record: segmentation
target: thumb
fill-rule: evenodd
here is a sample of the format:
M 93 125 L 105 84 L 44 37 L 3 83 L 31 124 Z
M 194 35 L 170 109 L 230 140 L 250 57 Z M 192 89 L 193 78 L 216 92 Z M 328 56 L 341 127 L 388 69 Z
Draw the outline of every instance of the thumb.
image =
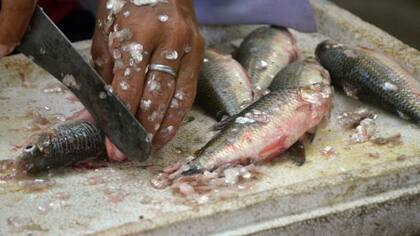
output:
M 1 4 L 0 21 L 0 57 L 5 56 L 13 51 L 13 50 L 19 43 L 24 34 L 29 23 L 37 2 L 36 0 L 2 0 Z

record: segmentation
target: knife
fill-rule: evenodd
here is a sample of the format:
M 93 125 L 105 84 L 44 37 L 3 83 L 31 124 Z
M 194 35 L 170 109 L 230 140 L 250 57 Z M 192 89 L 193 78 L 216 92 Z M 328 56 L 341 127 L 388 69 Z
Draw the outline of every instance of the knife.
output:
M 47 16 L 40 7 L 36 7 L 28 29 L 17 49 L 22 53 L 32 59 L 32 61 L 47 71 L 73 92 L 94 118 L 98 127 L 102 129 L 115 145 L 130 159 L 145 161 L 149 157 L 151 148 L 149 139 L 146 131 L 118 98 L 109 89 L 98 73 L 91 67 L 73 47 L 71 43 Z

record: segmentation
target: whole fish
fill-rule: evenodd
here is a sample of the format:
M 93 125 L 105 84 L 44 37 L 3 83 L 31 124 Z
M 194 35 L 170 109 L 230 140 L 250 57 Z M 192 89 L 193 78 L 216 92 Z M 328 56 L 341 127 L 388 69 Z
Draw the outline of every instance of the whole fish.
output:
M 38 174 L 53 169 L 60 168 L 99 157 L 106 154 L 104 140 L 104 134 L 94 125 L 85 121 L 73 121 L 54 126 L 45 132 L 35 135 L 29 139 L 32 139 L 23 149 L 22 153 L 18 157 L 16 161 L 16 166 L 19 174 Z
M 257 29 L 248 35 L 241 44 L 235 56 L 239 63 L 246 69 L 252 80 L 253 89 L 257 93 L 266 90 L 270 85 L 276 74 L 287 65 L 298 58 L 298 49 L 296 45 L 296 41 L 290 32 L 285 28 L 262 27 Z
M 203 65 L 203 67 L 198 80 L 198 102 L 211 114 L 217 118 L 220 118 L 224 115 L 232 116 L 240 112 L 245 106 L 250 104 L 253 98 L 251 82 L 247 74 L 240 64 L 233 59 L 230 55 L 223 55 L 211 49 L 207 49 L 205 53 L 205 59 Z
M 316 54 L 322 64 L 330 73 L 334 83 L 342 87 L 346 94 L 369 102 L 373 102 L 381 105 L 385 108 L 397 114 L 401 117 L 410 119 L 420 125 L 420 83 L 408 72 L 397 63 L 390 58 L 380 53 L 370 49 L 364 48 L 354 48 L 328 40 L 319 44 L 316 50 Z
M 327 82 L 307 87 L 276 90 L 262 97 L 257 101 L 243 110 L 237 115 L 228 119 L 224 128 L 197 153 L 195 159 L 189 163 L 190 169 L 184 172 L 184 175 L 193 174 L 207 170 L 211 171 L 220 166 L 231 163 L 255 162 L 274 157 L 285 151 L 294 144 L 308 131 L 317 126 L 330 111 L 333 93 L 332 89 Z
M 283 89 L 288 88 L 293 88 L 306 87 L 311 86 L 317 84 L 321 84 L 330 85 L 330 77 L 328 71 L 320 65 L 320 63 L 314 58 L 307 58 L 302 61 L 298 61 L 291 64 L 287 66 L 276 75 L 271 84 L 269 88 L 271 91 Z

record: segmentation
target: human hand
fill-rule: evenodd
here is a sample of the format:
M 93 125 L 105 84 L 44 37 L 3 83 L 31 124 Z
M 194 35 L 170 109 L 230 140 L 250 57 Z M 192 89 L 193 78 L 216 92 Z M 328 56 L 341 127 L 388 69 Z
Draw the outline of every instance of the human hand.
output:
M 19 43 L 24 34 L 29 23 L 36 5 L 37 0 L 1 0 L 0 23 L 0 58 L 5 56 L 11 53 Z
M 111 84 L 114 92 L 127 106 L 149 133 L 154 150 L 161 148 L 173 138 L 183 119 L 193 104 L 196 92 L 197 79 L 203 59 L 204 43 L 198 29 L 192 0 L 176 0 L 160 1 L 156 4 L 135 5 L 132 1 L 113 1 L 99 0 L 97 25 L 93 39 L 92 54 L 95 64 L 95 68 L 101 75 L 107 83 Z M 124 155 L 107 139 L 107 152 L 109 157 L 114 160 L 120 160 L 125 159 Z M 166 72 L 147 70 L 149 64 L 160 64 L 172 67 L 177 71 L 176 77 Z M 144 0 L 136 2 L 157 2 L 149 0 Z

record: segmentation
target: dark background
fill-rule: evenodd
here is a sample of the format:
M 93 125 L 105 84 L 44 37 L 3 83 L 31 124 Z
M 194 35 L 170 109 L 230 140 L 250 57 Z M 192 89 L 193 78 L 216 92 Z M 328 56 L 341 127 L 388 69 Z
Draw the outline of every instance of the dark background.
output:
M 375 25 L 392 35 L 409 45 L 420 50 L 420 0 L 331 0 L 341 7 L 346 9 L 363 19 L 363 20 Z

